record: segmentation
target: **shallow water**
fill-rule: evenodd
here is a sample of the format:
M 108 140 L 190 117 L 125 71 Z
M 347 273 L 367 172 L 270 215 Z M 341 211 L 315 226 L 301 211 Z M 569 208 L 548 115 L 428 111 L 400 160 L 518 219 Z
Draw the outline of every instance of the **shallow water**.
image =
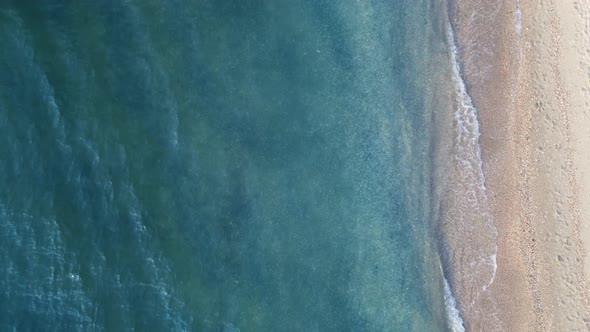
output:
M 430 1 L 221 1 L 100 1 L 17 1 L 0 3 L 0 308 L 0 329 L 9 331 L 70 330 L 313 331 L 446 331 L 444 292 L 432 227 L 432 130 L 431 77 L 437 59 L 445 59 L 444 32 L 437 31 L 440 13 Z
M 445 178 L 446 195 L 441 200 L 446 207 L 442 221 L 445 225 L 442 234 L 444 240 L 443 259 L 446 271 L 453 293 L 457 298 L 457 303 L 468 330 L 481 330 L 500 331 L 504 330 L 498 299 L 498 289 L 495 284 L 497 270 L 498 240 L 497 225 L 502 223 L 493 217 L 502 208 L 496 204 L 493 212 L 489 202 L 485 175 L 501 174 L 502 170 L 494 169 L 496 162 L 506 157 L 506 152 L 497 148 L 503 144 L 501 138 L 507 136 L 510 129 L 494 115 L 516 112 L 516 86 L 519 80 L 519 71 L 506 68 L 517 68 L 522 59 L 522 20 L 519 1 L 458 1 L 449 2 L 448 43 L 450 47 L 450 58 L 453 65 L 454 99 L 455 106 L 451 147 L 448 152 L 455 159 L 450 163 L 451 174 Z M 480 130 L 480 120 L 484 124 L 482 136 Z

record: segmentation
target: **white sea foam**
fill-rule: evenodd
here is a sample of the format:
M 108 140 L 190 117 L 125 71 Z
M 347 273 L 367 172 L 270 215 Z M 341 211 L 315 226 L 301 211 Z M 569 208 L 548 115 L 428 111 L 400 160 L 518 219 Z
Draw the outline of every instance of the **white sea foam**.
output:
M 492 267 L 492 276 L 489 282 L 483 288 L 484 291 L 488 289 L 491 285 L 493 282 L 495 278 L 497 270 L 497 255 L 495 252 L 494 254 L 490 256 L 490 259 Z
M 459 309 L 457 307 L 457 303 L 453 295 L 449 284 L 446 278 L 443 277 L 444 283 L 444 292 L 445 310 L 447 314 L 447 319 L 449 324 L 449 328 L 454 332 L 465 332 L 465 329 L 463 320 L 461 317 Z
M 460 310 L 457 305 L 457 301 L 453 295 L 451 287 L 448 281 L 445 277 L 441 262 L 439 260 L 439 266 L 444 285 L 444 298 L 445 310 L 449 327 L 453 332 L 465 332 L 464 322 L 461 316 Z
M 516 0 L 516 12 L 515 14 L 516 18 L 516 22 L 515 27 L 516 25 L 516 31 L 519 36 L 523 35 L 522 34 L 522 14 L 520 0 Z
M 465 83 L 461 75 L 461 69 L 458 58 L 458 53 L 454 35 L 451 25 L 449 23 L 448 28 L 448 35 L 451 58 L 453 69 L 453 75 L 460 104 L 455 113 L 455 117 L 459 131 L 457 138 L 458 142 L 457 146 L 459 153 L 458 158 L 466 167 L 471 167 L 474 161 L 477 163 L 475 170 L 476 176 L 475 180 L 481 191 L 485 196 L 485 184 L 483 170 L 483 165 L 479 143 L 480 131 L 477 116 L 477 111 L 467 90 Z
M 464 267 L 469 267 L 470 275 L 464 275 L 457 277 L 470 285 L 468 288 L 474 289 L 479 288 L 485 291 L 491 286 L 496 276 L 497 232 L 488 203 L 480 144 L 480 130 L 478 118 L 478 111 L 473 102 L 462 75 L 458 52 L 452 27 L 449 22 L 447 35 L 457 99 L 457 107 L 454 115 L 456 127 L 455 144 L 455 155 L 459 177 L 456 189 L 461 200 L 460 212 L 461 216 L 456 227 L 465 241 L 474 241 L 470 244 L 459 244 L 464 247 L 458 251 L 464 251 L 460 259 Z M 470 300 L 475 301 L 479 294 L 470 294 Z

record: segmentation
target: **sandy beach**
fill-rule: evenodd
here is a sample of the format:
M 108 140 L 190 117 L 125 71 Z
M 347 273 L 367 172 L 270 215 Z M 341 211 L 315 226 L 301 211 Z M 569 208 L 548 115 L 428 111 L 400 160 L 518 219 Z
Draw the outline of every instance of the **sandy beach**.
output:
M 493 216 L 498 226 L 498 270 L 496 279 L 490 290 L 499 308 L 503 329 L 510 331 L 579 331 L 590 330 L 587 278 L 590 274 L 589 251 L 590 191 L 590 105 L 589 66 L 590 28 L 588 24 L 590 3 L 586 1 L 563 0 L 558 2 L 528 2 L 520 8 L 516 3 L 504 4 L 497 18 L 504 28 L 496 39 L 497 51 L 493 60 L 493 79 L 485 86 L 493 93 L 486 97 L 480 97 L 480 121 L 482 128 L 481 142 L 488 193 Z M 517 24 L 522 16 L 522 31 Z
M 571 0 L 522 2 L 511 0 L 483 4 L 465 1 L 457 3 L 452 14 L 465 66 L 463 74 L 474 102 L 479 111 L 483 165 L 488 200 L 493 220 L 498 231 L 497 273 L 489 289 L 481 292 L 488 299 L 477 309 L 463 308 L 468 331 L 590 331 L 589 299 L 590 251 L 590 0 Z M 484 312 L 494 306 L 497 324 Z M 461 298 L 461 284 L 457 290 Z
M 590 162 L 590 120 L 588 110 L 590 105 L 589 84 L 589 59 L 590 33 L 588 23 L 590 3 L 586 1 L 563 0 L 556 2 L 530 3 L 523 7 L 524 35 L 524 58 L 518 90 L 517 112 L 513 119 L 513 140 L 519 174 L 517 183 L 519 218 L 514 228 L 521 231 L 512 235 L 518 243 L 520 255 L 515 255 L 514 259 L 524 259 L 528 290 L 532 298 L 535 324 L 529 328 L 540 331 L 577 331 L 590 330 L 590 318 L 588 310 L 588 285 L 586 280 L 589 275 L 588 252 L 589 247 L 588 224 L 590 220 L 589 180 Z

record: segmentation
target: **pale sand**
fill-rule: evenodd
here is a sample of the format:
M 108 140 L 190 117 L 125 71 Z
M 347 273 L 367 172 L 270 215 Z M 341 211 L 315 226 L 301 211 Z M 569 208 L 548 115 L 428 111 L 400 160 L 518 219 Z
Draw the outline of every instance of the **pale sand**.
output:
M 590 274 L 590 141 L 590 0 L 556 0 L 552 1 L 527 1 L 522 7 L 523 27 L 523 57 L 520 65 L 511 60 L 518 52 L 514 51 L 515 37 L 510 24 L 516 9 L 512 4 L 503 6 L 504 27 L 508 27 L 499 40 L 495 69 L 497 73 L 489 91 L 497 92 L 494 97 L 482 98 L 481 115 L 482 137 L 485 171 L 493 214 L 499 230 L 498 274 L 491 290 L 498 306 L 504 329 L 508 331 L 590 331 L 589 292 L 587 280 Z M 504 78 L 519 72 L 514 103 L 507 105 L 501 100 L 509 100 L 511 83 Z
M 473 15 L 483 2 L 461 1 L 456 13 L 459 39 L 475 35 L 476 44 L 468 39 L 463 46 L 478 52 L 478 48 L 489 47 L 493 52 L 482 52 L 480 57 L 466 59 L 464 74 L 479 113 L 484 171 L 490 207 L 498 232 L 497 274 L 489 290 L 499 317 L 494 325 L 485 307 L 471 317 L 465 317 L 468 329 L 472 331 L 590 331 L 590 153 L 590 0 L 566 0 L 522 1 L 522 38 L 517 33 L 517 0 L 491 0 L 483 5 L 486 17 Z M 483 70 L 486 74 L 483 80 L 479 75 Z

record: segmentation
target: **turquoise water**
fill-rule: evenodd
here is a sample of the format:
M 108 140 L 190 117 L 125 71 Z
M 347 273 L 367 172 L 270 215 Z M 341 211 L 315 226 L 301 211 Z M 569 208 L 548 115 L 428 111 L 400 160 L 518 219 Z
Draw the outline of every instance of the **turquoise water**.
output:
M 446 331 L 442 280 L 433 243 L 431 157 L 432 132 L 431 79 L 445 34 L 437 31 L 438 12 L 430 0 L 378 0 L 364 1 L 284 0 L 217 1 L 213 0 L 37 1 L 0 1 L 0 331 Z

